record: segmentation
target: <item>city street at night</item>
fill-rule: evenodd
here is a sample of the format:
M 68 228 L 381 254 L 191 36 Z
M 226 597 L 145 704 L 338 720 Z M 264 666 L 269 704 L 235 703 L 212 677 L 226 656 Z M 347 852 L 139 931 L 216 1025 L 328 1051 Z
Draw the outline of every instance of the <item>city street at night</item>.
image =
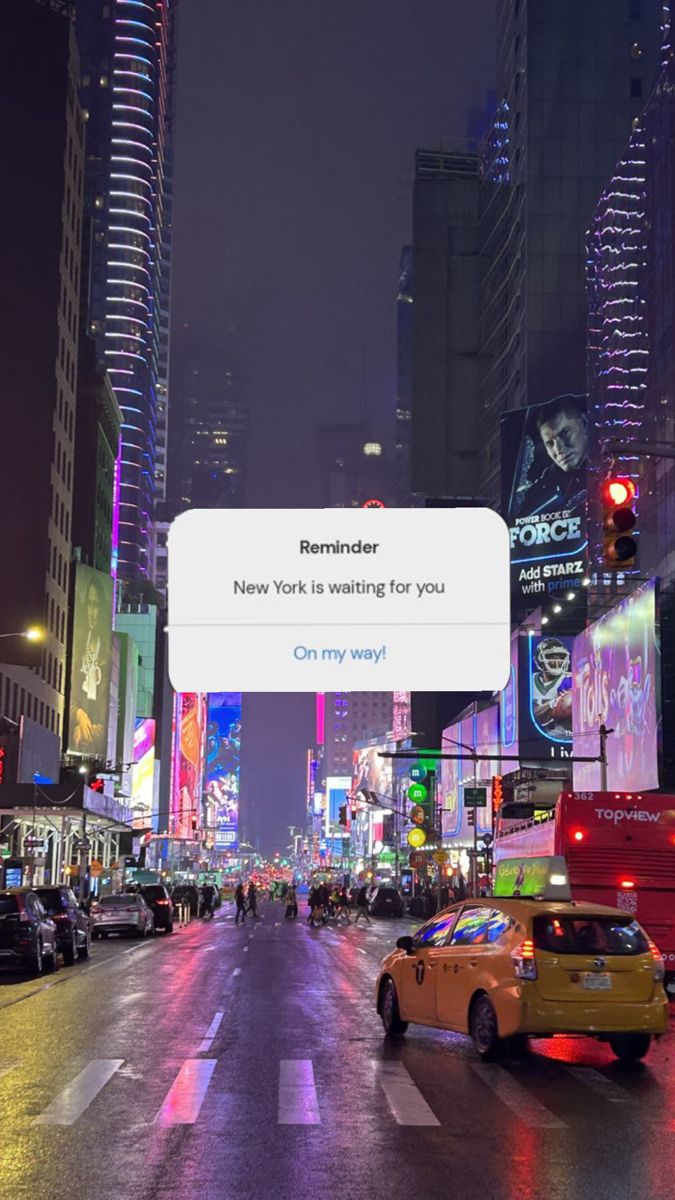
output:
M 372 1000 L 379 960 L 411 922 L 380 921 L 369 927 L 309 930 L 305 921 L 285 922 L 282 904 L 265 904 L 260 921 L 236 929 L 229 911 L 150 943 L 110 940 L 95 947 L 90 960 L 39 982 L 4 976 L 0 982 L 0 1174 L 6 1194 L 21 1200 L 49 1200 L 77 1188 L 79 1195 L 107 1200 L 175 1200 L 179 1197 L 306 1200 L 326 1194 L 327 1179 L 345 1200 L 384 1200 L 393 1195 L 448 1195 L 460 1190 L 464 1200 L 556 1200 L 592 1196 L 598 1200 L 671 1197 L 675 1156 L 675 1070 L 669 1038 L 655 1046 L 642 1066 L 625 1069 L 604 1048 L 587 1039 L 536 1040 L 524 1061 L 483 1064 L 468 1039 L 411 1025 L 405 1039 L 385 1040 Z

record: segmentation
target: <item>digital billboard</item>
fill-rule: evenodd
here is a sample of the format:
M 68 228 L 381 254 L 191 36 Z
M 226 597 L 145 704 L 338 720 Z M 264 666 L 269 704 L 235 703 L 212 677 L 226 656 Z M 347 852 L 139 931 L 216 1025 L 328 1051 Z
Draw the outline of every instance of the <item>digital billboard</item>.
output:
M 209 694 L 205 773 L 205 792 L 214 814 L 215 834 L 214 841 L 215 849 L 219 851 L 238 849 L 240 764 L 241 748 L 241 693 L 220 692 Z
M 156 721 L 151 718 L 137 717 L 135 722 L 134 741 L 134 764 L 132 768 L 131 779 L 132 792 L 131 799 L 131 806 L 133 810 L 133 825 L 137 828 L 145 828 L 150 825 L 153 808 L 154 790 L 155 744 Z
M 607 790 L 625 792 L 653 790 L 659 786 L 658 756 L 660 711 L 659 690 L 660 659 L 656 613 L 656 581 L 652 580 L 635 591 L 575 638 L 572 659 L 573 689 L 573 743 L 575 756 L 593 756 L 599 753 L 599 726 L 603 723 L 612 730 L 607 739 Z M 601 789 L 600 763 L 574 763 L 574 791 L 596 791 Z
M 362 788 L 373 791 L 380 797 L 387 799 L 392 797 L 392 785 L 393 775 L 391 759 L 378 757 L 381 752 L 395 750 L 395 745 L 386 743 L 374 746 L 356 747 L 353 753 L 353 769 L 352 792 L 355 796 L 358 790 Z
M 473 836 L 473 828 L 468 826 L 463 803 L 463 787 L 485 786 L 487 790 L 487 806 L 475 809 L 476 825 L 479 833 L 491 830 L 491 785 L 493 776 L 501 773 L 501 763 L 491 757 L 480 759 L 480 755 L 493 756 L 500 753 L 500 713 L 498 705 L 494 704 L 480 710 L 475 709 L 442 731 L 442 749 L 444 753 L 458 753 L 458 759 L 441 759 L 438 764 L 437 783 L 442 803 L 442 829 L 444 838 L 462 838 L 469 841 Z M 475 762 L 471 754 L 474 750 L 479 757 Z
M 113 611 L 113 580 L 108 576 L 78 561 L 76 565 L 74 588 L 74 613 L 69 698 L 68 753 L 106 761 L 107 757 Z
M 201 825 L 202 801 L 202 782 L 204 763 L 204 748 L 206 699 L 201 693 L 175 693 L 174 700 L 171 808 L 170 831 L 173 837 L 189 839 L 195 836 L 197 830 Z
M 339 825 L 339 810 L 342 805 L 348 805 L 352 782 L 351 777 L 327 777 L 326 782 L 326 833 L 328 836 L 331 826 Z
M 586 567 L 587 528 L 586 521 L 588 432 L 586 396 L 564 395 L 546 403 L 513 410 L 502 417 L 502 442 L 503 516 L 509 528 L 511 565 L 511 589 L 513 603 L 520 608 L 536 607 L 542 599 L 561 590 L 580 586 Z

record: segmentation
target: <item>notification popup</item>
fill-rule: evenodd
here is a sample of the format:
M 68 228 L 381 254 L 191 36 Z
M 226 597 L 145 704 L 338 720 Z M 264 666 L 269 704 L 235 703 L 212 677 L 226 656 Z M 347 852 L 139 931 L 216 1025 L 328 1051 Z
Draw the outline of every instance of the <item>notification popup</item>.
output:
M 509 531 L 500 517 L 487 508 L 459 509 L 191 510 L 172 523 L 168 545 L 169 613 L 169 671 L 172 687 L 181 692 L 253 691 L 270 692 L 405 690 L 428 691 L 491 691 L 505 687 L 510 669 Z

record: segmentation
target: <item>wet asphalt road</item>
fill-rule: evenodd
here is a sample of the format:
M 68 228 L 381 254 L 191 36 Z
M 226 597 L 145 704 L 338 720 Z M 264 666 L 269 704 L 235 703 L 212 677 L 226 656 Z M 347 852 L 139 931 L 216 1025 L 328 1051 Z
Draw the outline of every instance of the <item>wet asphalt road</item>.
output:
M 91 959 L 38 981 L 0 975 L 0 1197 L 4 1200 L 254 1200 L 390 1200 L 461 1196 L 462 1200 L 668 1200 L 675 1196 L 675 1035 L 664 1037 L 640 1068 L 622 1069 L 605 1047 L 584 1038 L 537 1042 L 524 1064 L 480 1065 L 468 1040 L 416 1026 L 397 1044 L 385 1043 L 371 997 L 379 960 L 409 923 L 380 922 L 367 928 L 309 930 L 303 920 L 286 925 L 282 905 L 267 905 L 256 927 L 235 928 L 229 912 L 148 943 L 113 939 L 95 944 Z

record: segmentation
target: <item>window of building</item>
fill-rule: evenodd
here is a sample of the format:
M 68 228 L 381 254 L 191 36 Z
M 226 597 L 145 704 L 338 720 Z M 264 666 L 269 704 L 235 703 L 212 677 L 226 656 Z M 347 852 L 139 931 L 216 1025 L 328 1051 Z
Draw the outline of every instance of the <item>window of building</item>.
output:
M 630 94 L 631 98 L 638 98 L 642 97 L 642 80 L 634 77 L 630 81 Z

